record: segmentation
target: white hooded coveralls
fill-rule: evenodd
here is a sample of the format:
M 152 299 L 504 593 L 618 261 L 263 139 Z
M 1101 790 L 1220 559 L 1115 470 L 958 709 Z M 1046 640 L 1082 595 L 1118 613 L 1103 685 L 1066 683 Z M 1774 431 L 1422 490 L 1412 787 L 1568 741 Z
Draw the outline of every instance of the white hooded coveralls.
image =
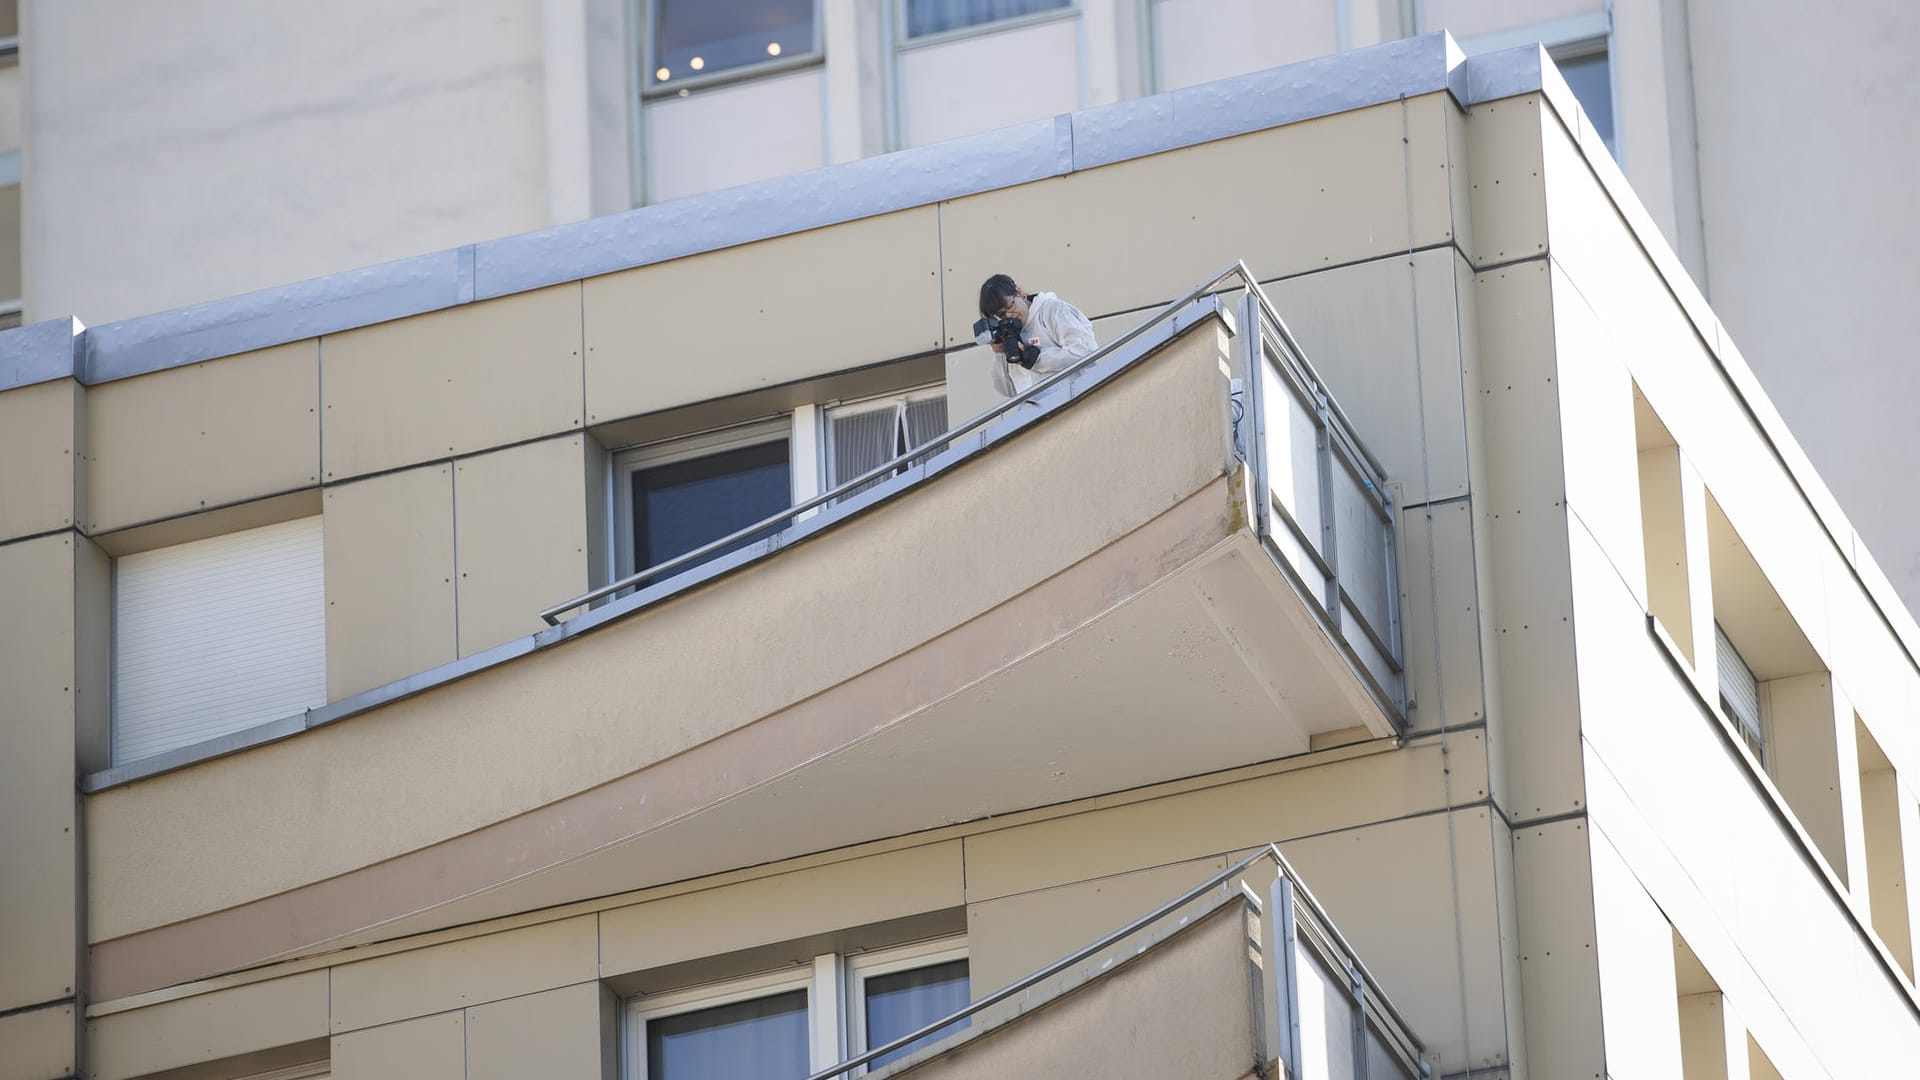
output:
M 1022 341 L 1039 340 L 1040 355 L 1031 369 L 1015 363 L 1008 363 L 997 353 L 989 353 L 993 381 L 996 389 L 1005 397 L 1012 397 L 1095 351 L 1097 347 L 1091 322 L 1077 308 L 1049 291 L 1031 296 L 1028 315 L 1021 332 Z

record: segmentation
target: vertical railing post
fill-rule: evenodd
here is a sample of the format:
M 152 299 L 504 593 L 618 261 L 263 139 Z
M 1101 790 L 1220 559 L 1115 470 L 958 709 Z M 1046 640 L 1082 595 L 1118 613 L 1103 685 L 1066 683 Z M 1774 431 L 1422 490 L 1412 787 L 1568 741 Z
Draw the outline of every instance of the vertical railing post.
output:
M 1267 910 L 1272 924 L 1263 938 L 1270 1001 L 1269 1018 L 1270 1036 L 1268 1044 L 1274 1059 L 1284 1070 L 1275 1080 L 1301 1080 L 1299 1053 L 1301 1040 L 1296 963 L 1297 949 L 1293 883 L 1283 871 L 1270 886 Z
M 1243 397 L 1245 412 L 1243 420 L 1247 441 L 1247 460 L 1251 468 L 1254 504 L 1251 508 L 1257 537 L 1265 541 L 1271 534 L 1272 498 L 1270 484 L 1264 396 L 1265 357 L 1262 313 L 1258 297 L 1250 287 L 1242 300 L 1240 314 L 1244 355 L 1243 376 L 1245 386 Z
M 1331 571 L 1325 594 L 1325 608 L 1335 630 L 1341 631 L 1343 627 L 1336 521 L 1337 511 L 1333 491 L 1332 415 L 1328 398 L 1323 387 L 1312 386 L 1317 427 L 1316 448 L 1322 528 L 1322 557 Z
M 1369 1064 L 1367 1052 L 1366 987 L 1365 981 L 1350 958 L 1342 957 L 1353 1007 L 1352 1042 L 1353 1064 L 1353 1080 L 1369 1080 Z

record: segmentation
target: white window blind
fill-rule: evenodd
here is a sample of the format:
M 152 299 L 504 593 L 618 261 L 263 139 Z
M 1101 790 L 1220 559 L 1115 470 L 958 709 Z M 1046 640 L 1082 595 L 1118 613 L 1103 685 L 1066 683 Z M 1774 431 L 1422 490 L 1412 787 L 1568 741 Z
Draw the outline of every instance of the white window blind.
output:
M 113 762 L 117 765 L 301 712 L 326 702 L 322 518 L 312 517 L 121 557 L 115 567 Z
M 1741 729 L 1741 734 L 1764 764 L 1764 734 L 1757 679 L 1721 627 L 1716 623 L 1716 650 L 1720 695 L 1724 706 Z
M 919 447 L 947 430 L 947 409 L 943 387 L 834 407 L 827 412 L 827 457 L 829 486 L 836 486 L 874 468 L 908 450 Z M 881 482 L 877 479 L 857 490 L 863 490 Z

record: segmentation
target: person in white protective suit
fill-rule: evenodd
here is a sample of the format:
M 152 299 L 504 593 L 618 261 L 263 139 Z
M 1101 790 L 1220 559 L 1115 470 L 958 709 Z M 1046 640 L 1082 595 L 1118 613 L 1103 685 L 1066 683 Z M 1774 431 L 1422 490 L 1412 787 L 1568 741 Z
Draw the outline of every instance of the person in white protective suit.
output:
M 1003 396 L 1012 397 L 1096 351 L 1097 345 L 1091 323 L 1079 309 L 1050 292 L 1027 294 L 1007 274 L 997 274 L 985 280 L 980 291 L 981 322 L 976 324 L 976 339 L 992 347 L 996 360 L 991 366 L 994 385 Z M 993 334 L 995 324 L 1009 322 L 1018 329 L 1018 348 L 1011 351 L 1003 346 L 1011 341 L 1011 333 Z

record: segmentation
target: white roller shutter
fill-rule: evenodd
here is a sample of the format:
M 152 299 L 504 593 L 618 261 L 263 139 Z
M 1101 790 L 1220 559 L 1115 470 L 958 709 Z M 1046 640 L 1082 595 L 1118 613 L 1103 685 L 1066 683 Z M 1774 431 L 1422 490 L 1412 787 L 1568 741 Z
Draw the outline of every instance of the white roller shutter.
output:
M 322 518 L 317 516 L 121 557 L 115 567 L 113 762 L 117 765 L 301 712 L 326 702 Z

